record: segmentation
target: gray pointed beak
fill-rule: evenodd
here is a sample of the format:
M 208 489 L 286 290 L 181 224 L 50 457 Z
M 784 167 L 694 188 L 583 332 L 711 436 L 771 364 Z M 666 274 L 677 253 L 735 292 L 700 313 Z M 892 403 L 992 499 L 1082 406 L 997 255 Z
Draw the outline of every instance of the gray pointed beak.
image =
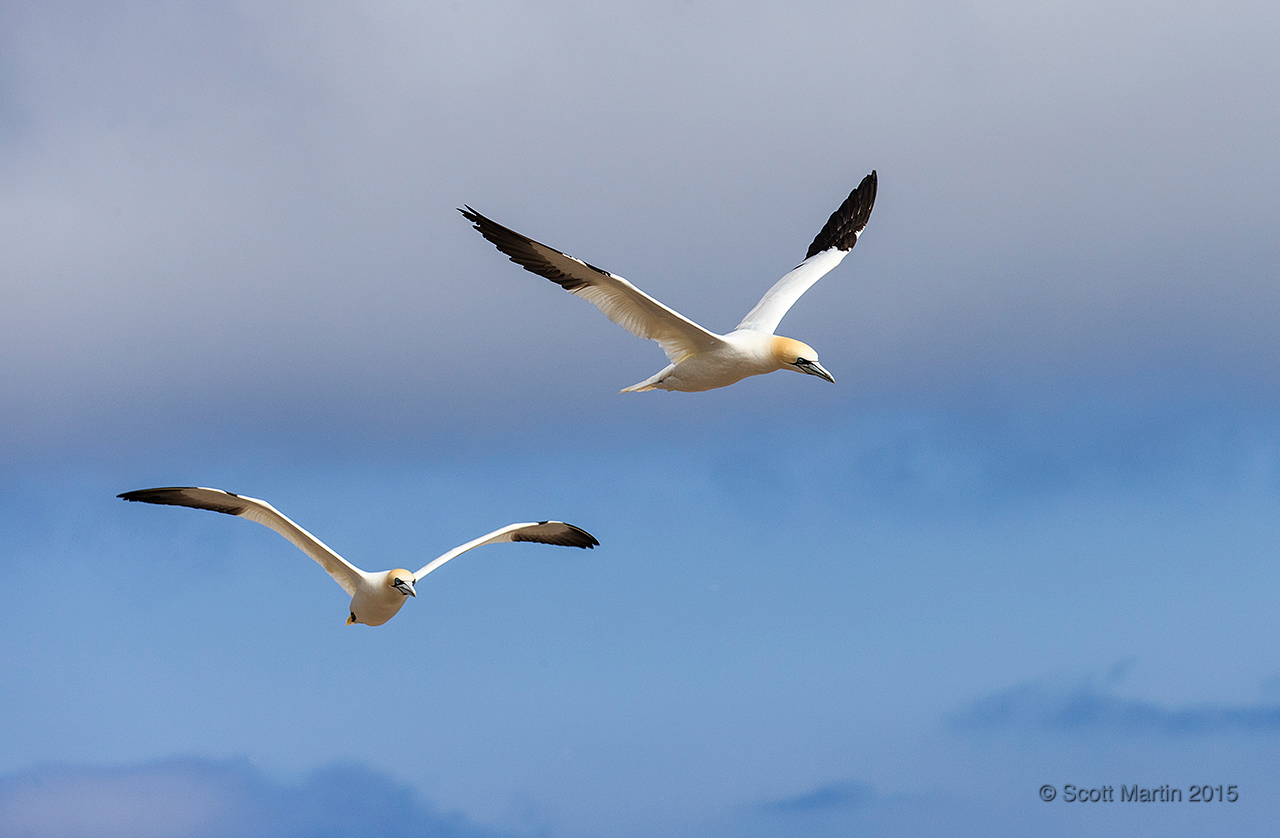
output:
M 416 597 L 416 593 L 412 582 L 407 583 L 402 580 L 398 580 L 394 583 L 394 587 L 403 595 Z
M 795 366 L 802 372 L 822 378 L 834 384 L 835 380 L 834 377 L 816 361 L 798 360 Z

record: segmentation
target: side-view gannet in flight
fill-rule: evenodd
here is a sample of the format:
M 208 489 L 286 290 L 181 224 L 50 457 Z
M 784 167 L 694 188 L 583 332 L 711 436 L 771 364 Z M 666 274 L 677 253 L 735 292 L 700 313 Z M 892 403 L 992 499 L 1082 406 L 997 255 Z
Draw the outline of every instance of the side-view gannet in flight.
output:
M 410 596 L 416 597 L 414 584 L 445 563 L 471 549 L 488 544 L 508 542 L 534 542 L 591 549 L 599 543 L 592 535 L 575 526 L 557 521 L 511 524 L 455 548 L 434 559 L 415 573 L 400 568 L 372 573 L 357 568 L 266 502 L 216 489 L 192 487 L 170 487 L 138 490 L 117 495 L 124 500 L 204 509 L 242 517 L 259 523 L 277 532 L 321 565 L 352 598 L 347 625 L 359 623 L 375 626 L 385 623 L 397 613 Z
M 804 261 L 780 278 L 730 334 L 716 335 L 653 298 L 622 278 L 526 237 L 483 216 L 469 206 L 460 211 L 484 237 L 516 263 L 596 305 L 608 318 L 639 337 L 657 341 L 671 362 L 664 370 L 620 392 L 653 390 L 700 391 L 728 386 L 746 377 L 786 368 L 835 382 L 831 374 L 818 363 L 817 353 L 805 343 L 773 334 L 782 318 L 805 291 L 840 263 L 857 242 L 868 221 L 876 197 L 877 177 L 873 170 L 830 217 L 809 248 Z

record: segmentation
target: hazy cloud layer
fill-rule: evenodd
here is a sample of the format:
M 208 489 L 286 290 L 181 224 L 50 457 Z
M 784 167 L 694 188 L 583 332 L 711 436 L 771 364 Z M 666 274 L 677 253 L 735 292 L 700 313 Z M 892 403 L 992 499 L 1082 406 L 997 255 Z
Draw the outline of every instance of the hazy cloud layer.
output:
M 781 813 L 801 813 L 854 807 L 865 805 L 874 800 L 876 796 L 874 790 L 866 784 L 850 781 L 826 785 L 808 792 L 772 801 L 761 806 L 762 811 Z
M 196 423 L 264 428 L 309 422 L 354 440 L 368 427 L 403 427 L 432 438 L 451 420 L 485 418 L 509 427 L 557 422 L 567 381 L 587 414 L 598 418 L 617 389 L 662 367 L 662 354 L 493 252 L 453 211 L 462 202 L 627 277 L 710 328 L 727 330 L 798 256 L 828 213 L 868 169 L 881 171 L 880 202 L 859 250 L 790 314 L 782 330 L 810 340 L 841 382 L 829 410 L 886 398 L 968 400 L 1050 392 L 1179 394 L 1202 385 L 1274 400 L 1275 330 L 1280 118 L 1269 105 L 1280 79 L 1266 34 L 1278 24 L 1273 7 L 1085 3 L 1043 11 L 1002 3 L 875 5 L 807 3 L 780 8 L 703 3 L 579 6 L 130 4 L 102 7 L 6 3 L 0 81 L 0 235 L 6 254 L 6 304 L 0 314 L 0 398 L 14 438 L 58 443 L 139 433 L 171 436 Z M 775 391 L 749 381 L 743 387 L 763 402 Z
M 127 767 L 50 766 L 0 778 L 0 832 L 11 838 L 320 838 L 324 836 L 393 836 L 407 838 L 497 838 L 499 833 L 480 828 L 458 815 L 444 815 L 419 799 L 412 790 L 379 773 L 352 764 L 321 769 L 297 785 L 272 781 L 246 762 L 181 759 Z
M 980 698 L 953 716 L 950 723 L 954 730 L 975 733 L 993 732 L 1050 733 L 1089 735 L 1192 736 L 1280 733 L 1280 703 L 1260 703 L 1243 705 L 1209 704 L 1170 706 L 1151 701 L 1124 697 L 1094 678 L 1085 678 L 1073 684 L 1042 680 L 1032 681 Z

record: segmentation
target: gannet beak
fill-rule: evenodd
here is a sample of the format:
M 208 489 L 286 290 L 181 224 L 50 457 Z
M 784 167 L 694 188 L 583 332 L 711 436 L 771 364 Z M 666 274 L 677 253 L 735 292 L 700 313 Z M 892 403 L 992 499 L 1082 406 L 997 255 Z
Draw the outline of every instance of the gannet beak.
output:
M 810 361 L 803 359 L 799 359 L 794 365 L 802 372 L 822 378 L 834 384 L 835 380 L 834 377 L 816 361 Z
M 416 593 L 414 589 L 413 582 L 406 583 L 404 580 L 397 579 L 393 586 L 403 595 L 416 597 Z

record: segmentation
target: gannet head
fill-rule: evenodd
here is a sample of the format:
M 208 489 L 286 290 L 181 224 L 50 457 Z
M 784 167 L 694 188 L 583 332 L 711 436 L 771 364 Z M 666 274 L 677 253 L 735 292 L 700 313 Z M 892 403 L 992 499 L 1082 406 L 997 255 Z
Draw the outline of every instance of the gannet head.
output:
M 413 574 L 407 570 L 403 569 L 397 569 L 386 572 L 386 584 L 394 591 L 405 597 L 412 596 L 417 597 L 414 588 L 415 578 Z
M 788 368 L 807 374 L 814 375 L 834 383 L 834 377 L 818 363 L 818 355 L 814 349 L 801 341 L 775 335 L 771 343 L 771 351 L 780 368 Z

